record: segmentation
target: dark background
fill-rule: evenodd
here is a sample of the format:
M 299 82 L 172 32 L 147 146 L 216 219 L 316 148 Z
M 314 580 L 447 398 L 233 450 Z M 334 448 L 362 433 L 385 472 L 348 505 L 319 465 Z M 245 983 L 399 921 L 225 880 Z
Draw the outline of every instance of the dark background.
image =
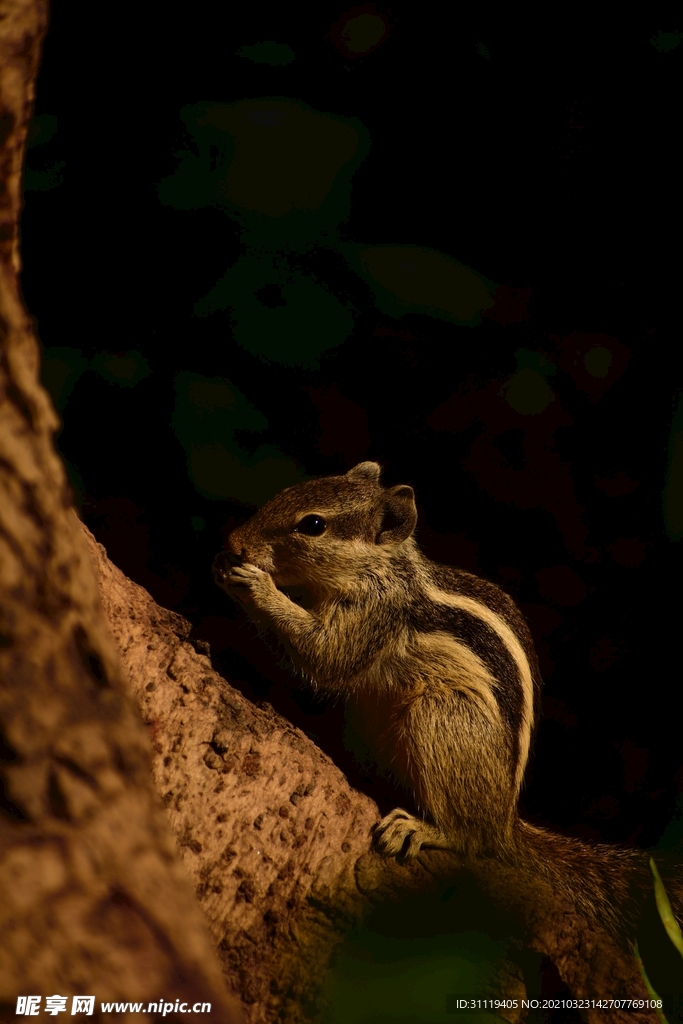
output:
M 543 713 L 524 795 L 525 815 L 576 836 L 643 845 L 657 843 L 674 811 L 681 775 L 679 696 L 680 482 L 670 438 L 680 384 L 680 73 L 683 50 L 676 26 L 650 17 L 534 21 L 481 10 L 476 16 L 428 3 L 380 7 L 194 4 L 184 9 L 146 2 L 127 10 L 55 4 L 39 81 L 23 223 L 23 289 L 45 350 L 44 378 L 65 421 L 56 443 L 66 460 L 83 517 L 116 564 L 162 603 L 188 617 L 226 675 L 254 699 L 267 699 L 316 738 L 387 811 L 396 799 L 343 752 L 341 716 L 296 690 L 209 576 L 224 533 L 285 482 L 344 470 L 367 457 L 383 463 L 386 483 L 411 483 L 419 500 L 418 538 L 428 556 L 482 574 L 512 593 L 531 623 L 546 682 Z M 349 338 L 312 356 L 245 347 L 232 336 L 240 317 L 229 309 L 197 317 L 193 307 L 239 257 L 256 251 L 237 212 L 215 202 L 186 210 L 160 200 L 159 183 L 175 174 L 178 150 L 193 150 L 180 108 L 205 101 L 229 103 L 274 95 L 363 125 L 370 149 L 353 173 L 348 217 L 329 235 L 297 249 L 285 232 L 276 245 L 302 279 L 314 280 L 353 313 Z M 390 314 L 333 243 L 342 242 L 425 247 L 460 261 L 489 281 L 493 304 L 471 325 L 423 307 Z M 251 411 L 222 429 L 246 468 L 243 486 L 224 481 L 213 495 L 193 481 L 178 417 L 178 374 L 231 382 Z M 385 34 L 366 51 L 344 27 L 353 17 L 381 18 Z M 296 58 L 283 65 L 263 62 L 271 51 L 236 51 L 266 40 L 289 46 Z M 256 295 L 263 311 L 287 306 L 275 284 Z

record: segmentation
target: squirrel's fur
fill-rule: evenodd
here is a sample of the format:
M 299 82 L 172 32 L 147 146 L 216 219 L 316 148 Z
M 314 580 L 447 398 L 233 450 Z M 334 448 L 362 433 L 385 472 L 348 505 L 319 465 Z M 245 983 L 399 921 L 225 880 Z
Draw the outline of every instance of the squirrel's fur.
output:
M 375 829 L 379 851 L 409 859 L 428 847 L 457 851 L 466 862 L 494 856 L 562 890 L 576 910 L 598 920 L 615 933 L 623 932 L 624 921 L 632 917 L 629 875 L 641 867 L 642 853 L 605 846 L 595 847 L 536 828 L 518 819 L 517 804 L 539 700 L 540 678 L 530 631 L 513 601 L 496 586 L 465 572 L 432 563 L 420 552 L 413 538 L 417 515 L 411 487 L 383 488 L 378 464 L 365 461 L 345 475 L 308 481 L 284 490 L 228 537 L 228 551 L 217 555 L 213 577 L 226 592 L 244 603 L 252 617 L 273 629 L 300 670 L 320 689 L 343 697 L 376 760 L 414 793 L 421 818 L 396 808 Z M 302 599 L 295 602 L 282 588 L 299 588 Z

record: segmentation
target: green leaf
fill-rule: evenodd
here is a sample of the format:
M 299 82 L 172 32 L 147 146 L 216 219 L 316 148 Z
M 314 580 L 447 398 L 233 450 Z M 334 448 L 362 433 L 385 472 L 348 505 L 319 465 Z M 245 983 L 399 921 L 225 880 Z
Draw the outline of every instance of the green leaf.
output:
M 683 958 L 683 936 L 674 915 L 662 881 L 653 858 L 649 858 L 650 867 L 654 878 L 655 896 L 660 917 L 670 939 Z
M 644 965 L 640 956 L 637 943 L 635 944 L 634 951 L 635 957 L 647 992 L 650 999 L 656 1001 L 660 1000 L 659 996 L 652 986 L 646 973 Z M 655 1008 L 660 1024 L 669 1024 L 662 1010 L 655 1006 Z

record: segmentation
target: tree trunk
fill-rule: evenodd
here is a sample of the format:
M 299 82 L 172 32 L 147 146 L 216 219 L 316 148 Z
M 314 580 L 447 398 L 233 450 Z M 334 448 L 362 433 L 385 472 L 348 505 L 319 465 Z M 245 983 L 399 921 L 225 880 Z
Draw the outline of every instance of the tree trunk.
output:
M 92 995 L 101 1000 L 211 1004 L 214 1021 L 239 1022 L 238 1004 L 227 993 L 206 925 L 175 855 L 174 843 L 150 777 L 150 743 L 136 709 L 126 693 L 119 656 L 108 631 L 87 546 L 71 504 L 64 470 L 51 440 L 58 420 L 38 379 L 39 351 L 31 322 L 22 306 L 18 286 L 18 224 L 23 153 L 46 14 L 44 0 L 1 0 L 0 11 L 0 535 L 0 763 L 2 778 L 0 813 L 0 1000 L 2 1020 L 13 1019 L 18 996 L 68 996 L 67 1015 L 74 995 Z M 117 1020 L 138 1019 L 130 1011 L 115 1014 Z

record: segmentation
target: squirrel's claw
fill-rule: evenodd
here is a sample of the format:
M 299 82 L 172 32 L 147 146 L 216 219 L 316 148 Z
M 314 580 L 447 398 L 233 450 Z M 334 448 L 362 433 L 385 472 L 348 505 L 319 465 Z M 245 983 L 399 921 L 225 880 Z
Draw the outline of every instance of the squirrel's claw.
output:
M 374 828 L 374 839 L 377 849 L 384 854 L 397 857 L 403 861 L 414 858 L 420 851 L 422 843 L 422 838 L 419 834 L 423 825 L 422 821 L 400 808 L 396 808 L 381 820 Z

